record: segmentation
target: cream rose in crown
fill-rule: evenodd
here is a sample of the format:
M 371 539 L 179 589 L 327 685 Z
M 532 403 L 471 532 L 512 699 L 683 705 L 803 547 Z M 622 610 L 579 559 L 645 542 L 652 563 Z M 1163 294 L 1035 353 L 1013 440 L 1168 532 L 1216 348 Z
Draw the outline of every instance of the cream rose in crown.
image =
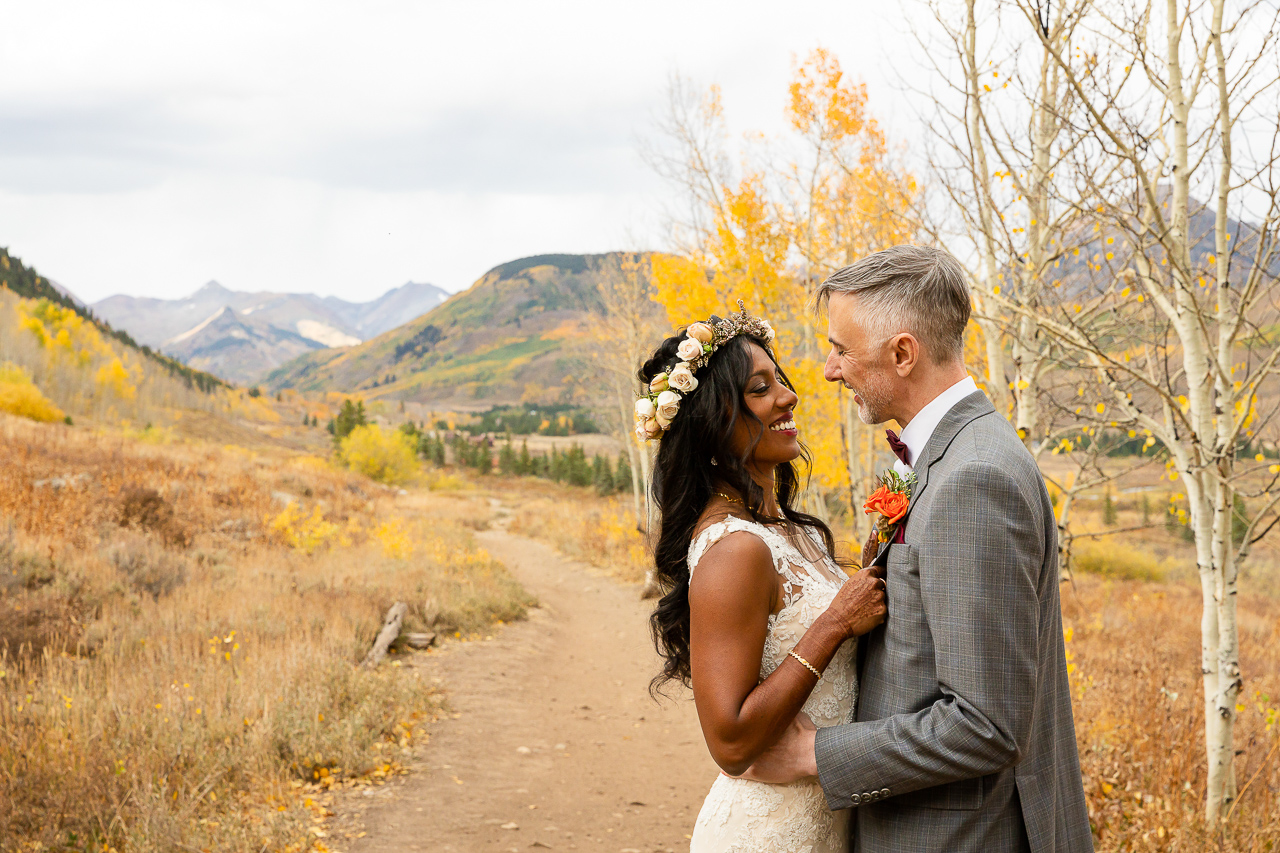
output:
M 694 376 L 688 363 L 681 362 L 668 375 L 668 385 L 682 394 L 687 394 L 695 390 L 698 385 L 698 381 Z
M 679 345 L 677 351 L 678 356 L 685 362 L 693 361 L 703 354 L 703 344 L 699 341 L 691 337 L 686 337 Z

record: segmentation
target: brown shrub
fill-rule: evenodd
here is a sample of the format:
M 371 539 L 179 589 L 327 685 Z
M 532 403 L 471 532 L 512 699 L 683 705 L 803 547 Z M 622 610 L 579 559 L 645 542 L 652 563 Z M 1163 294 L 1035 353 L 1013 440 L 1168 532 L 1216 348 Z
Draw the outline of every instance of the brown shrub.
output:
M 138 528 L 156 533 L 170 546 L 188 547 L 191 542 L 191 533 L 175 519 L 173 509 L 155 489 L 133 486 L 128 488 L 122 493 L 119 503 L 118 522 L 120 526 Z
M 145 536 L 135 535 L 108 547 L 105 557 L 119 571 L 132 588 L 139 592 L 148 594 L 155 600 L 168 593 L 185 582 L 188 574 L 188 562 L 182 557 L 167 551 Z
M 77 632 L 74 611 L 67 601 L 54 597 L 33 601 L 25 597 L 0 596 L 0 661 L 7 659 L 22 662 L 40 658 L 47 647 L 59 651 L 66 647 Z

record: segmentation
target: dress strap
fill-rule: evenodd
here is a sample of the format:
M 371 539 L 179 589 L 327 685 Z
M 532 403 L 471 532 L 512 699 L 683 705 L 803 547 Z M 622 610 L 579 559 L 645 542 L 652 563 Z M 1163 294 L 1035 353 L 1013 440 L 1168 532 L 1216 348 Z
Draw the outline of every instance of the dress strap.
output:
M 709 548 L 733 532 L 748 532 L 760 538 L 769 548 L 775 567 L 786 576 L 791 573 L 785 569 L 788 554 L 786 541 L 775 532 L 756 522 L 730 515 L 725 520 L 709 525 L 695 538 L 691 544 L 687 561 L 691 578 L 698 563 Z

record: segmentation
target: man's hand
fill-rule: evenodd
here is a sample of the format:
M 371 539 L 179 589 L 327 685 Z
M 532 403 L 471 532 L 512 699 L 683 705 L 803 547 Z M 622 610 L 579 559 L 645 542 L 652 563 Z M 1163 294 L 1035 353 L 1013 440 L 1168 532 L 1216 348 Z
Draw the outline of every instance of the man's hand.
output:
M 802 712 L 796 716 L 778 741 L 758 757 L 748 770 L 737 778 L 777 784 L 784 784 L 818 775 L 815 750 L 815 738 L 816 728 L 808 716 Z

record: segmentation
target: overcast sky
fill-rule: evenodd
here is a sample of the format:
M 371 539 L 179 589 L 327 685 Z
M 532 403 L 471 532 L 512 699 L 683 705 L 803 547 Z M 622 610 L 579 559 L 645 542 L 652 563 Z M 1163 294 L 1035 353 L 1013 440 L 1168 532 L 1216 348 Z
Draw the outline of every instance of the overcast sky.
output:
M 534 253 L 661 247 L 660 211 L 664 188 L 640 161 L 635 149 L 662 103 L 665 81 L 673 71 L 722 87 L 732 130 L 778 133 L 793 56 L 823 45 L 871 89 L 872 108 L 900 138 L 911 136 L 911 116 L 897 102 L 899 64 L 909 50 L 896 4 L 858 0 L 770 2 L 399 2 L 67 2 L 6 3 L 0 33 L 0 244 L 90 302 L 117 292 L 178 298 L 212 279 L 237 290 L 310 291 L 364 301 L 411 279 L 460 291 L 497 263 Z

